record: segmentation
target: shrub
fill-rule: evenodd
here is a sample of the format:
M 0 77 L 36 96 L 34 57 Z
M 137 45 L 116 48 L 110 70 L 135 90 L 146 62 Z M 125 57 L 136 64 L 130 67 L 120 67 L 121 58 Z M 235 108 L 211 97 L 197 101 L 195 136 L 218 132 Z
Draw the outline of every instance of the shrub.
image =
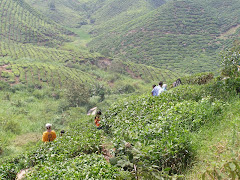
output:
M 7 131 L 9 131 L 15 134 L 19 134 L 21 131 L 19 124 L 19 123 L 16 122 L 12 120 L 8 120 L 4 125 L 4 129 Z
M 142 171 L 149 173 L 153 176 L 156 172 L 160 173 L 168 168 L 168 173 L 181 173 L 191 161 L 194 156 L 195 151 L 193 150 L 190 137 L 192 132 L 196 132 L 203 126 L 217 120 L 221 115 L 226 104 L 226 99 L 223 101 L 216 98 L 212 97 L 213 93 L 211 88 L 216 88 L 220 85 L 217 81 L 211 84 L 202 86 L 194 85 L 188 86 L 184 85 L 163 93 L 158 97 L 152 97 L 145 96 L 139 97 L 135 97 L 119 102 L 111 107 L 102 118 L 103 129 L 112 139 L 115 149 L 116 147 L 114 165 L 128 169 L 132 171 L 132 167 L 135 165 Z M 227 89 L 225 89 L 226 92 L 221 94 L 226 97 Z M 130 143 L 130 148 L 125 146 Z
M 223 67 L 222 71 L 222 75 L 230 77 L 234 77 L 239 76 L 239 72 L 240 58 L 240 44 L 236 43 L 232 48 L 227 50 L 222 53 L 222 67 Z
M 75 107 L 82 106 L 87 104 L 89 100 L 89 92 L 87 88 L 86 88 L 84 84 L 79 84 L 73 83 L 71 86 L 67 87 L 67 90 L 65 95 L 70 107 Z
M 212 74 L 214 73 L 210 73 L 206 72 L 205 73 L 201 73 L 187 77 L 185 77 L 181 79 L 183 84 L 197 84 L 199 85 L 206 84 L 210 81 L 213 80 L 214 75 Z
M 0 90 L 9 90 L 10 88 L 10 87 L 9 83 L 8 83 L 4 81 L 0 81 Z

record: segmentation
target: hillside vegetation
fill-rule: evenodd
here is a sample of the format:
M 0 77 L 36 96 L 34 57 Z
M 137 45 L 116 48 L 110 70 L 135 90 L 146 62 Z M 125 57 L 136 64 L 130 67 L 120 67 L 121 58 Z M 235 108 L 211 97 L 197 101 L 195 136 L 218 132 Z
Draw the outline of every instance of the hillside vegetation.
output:
M 205 127 L 217 125 L 222 121 L 227 108 L 236 97 L 236 95 L 233 83 L 239 84 L 239 81 L 222 81 L 216 80 L 211 83 L 206 85 L 186 85 L 176 88 L 164 93 L 159 97 L 151 97 L 147 95 L 131 97 L 115 104 L 106 112 L 102 118 L 103 130 L 96 130 L 92 122 L 92 118 L 78 119 L 78 113 L 72 108 L 66 111 L 68 119 L 72 121 L 68 133 L 53 143 L 43 144 L 39 144 L 33 149 L 13 159 L 5 160 L 1 163 L 0 170 L 2 178 L 14 178 L 21 169 L 32 167 L 27 176 L 30 179 L 36 177 L 71 178 L 129 178 L 140 177 L 144 179 L 151 177 L 157 179 L 171 175 L 183 173 L 186 168 L 189 167 L 196 156 L 196 142 L 191 139 L 192 135 L 200 134 Z M 106 148 L 110 150 L 108 155 L 111 165 L 106 162 L 101 154 L 106 154 Z
M 12 41 L 20 43 L 30 43 L 50 45 L 53 44 L 59 44 L 69 39 L 66 34 L 71 34 L 71 32 L 66 30 L 52 21 L 46 18 L 40 14 L 23 1 L 15 1 L 11 0 L 9 1 L 5 0 L 1 0 L 0 4 L 1 14 L 1 41 L 6 41 L 10 42 Z
M 98 106 L 105 110 L 113 101 L 123 97 L 129 96 L 133 93 L 141 93 L 161 80 L 172 82 L 182 73 L 164 70 L 130 62 L 124 62 L 118 59 L 107 57 L 95 52 L 90 52 L 86 46 L 84 40 L 88 41 L 89 37 L 81 30 L 74 28 L 66 28 L 49 19 L 38 11 L 29 6 L 24 0 L 18 1 L 11 0 L 7 1 L 3 0 L 0 3 L 1 14 L 0 32 L 0 84 L 2 92 L 0 98 L 3 100 L 1 105 L 3 110 L 0 118 L 1 130 L 0 152 L 1 157 L 5 157 L 24 152 L 28 147 L 33 145 L 41 138 L 41 134 L 43 130 L 42 125 L 47 122 L 51 122 L 65 129 L 68 125 L 68 121 L 63 112 L 69 109 L 69 107 L 79 107 L 79 113 L 84 116 L 88 110 L 93 107 Z M 75 6 L 73 1 L 71 8 Z
M 70 24 L 78 22 L 78 25 L 71 26 L 80 28 L 84 31 L 89 32 L 93 38 L 88 45 L 92 51 L 100 52 L 106 56 L 113 56 L 125 60 L 157 67 L 165 69 L 180 71 L 188 74 L 207 71 L 215 71 L 219 68 L 217 60 L 219 52 L 225 47 L 230 47 L 234 39 L 239 37 L 239 0 L 235 0 L 230 2 L 223 2 L 219 0 L 215 0 L 207 1 L 203 0 L 199 1 L 194 0 L 178 1 L 165 1 L 143 0 L 138 1 L 132 0 L 128 1 L 108 0 L 100 1 L 96 0 L 78 1 L 64 1 L 66 0 L 56 1 L 53 0 L 48 2 L 36 1 L 27 1 L 37 9 L 43 12 L 58 23 L 63 14 Z M 71 16 L 71 14 L 81 14 L 77 19 Z M 50 4 L 55 4 L 55 10 L 50 8 Z M 39 6 L 42 2 L 45 6 Z M 63 19 L 61 23 L 66 25 Z
M 221 34 L 232 27 L 237 25 L 239 19 L 234 16 L 229 15 L 228 12 L 232 14 L 239 14 L 239 8 L 231 8 L 233 4 L 228 8 L 225 9 L 225 13 L 219 17 L 216 15 L 221 12 L 219 10 L 209 8 L 204 1 L 197 2 L 193 1 L 176 1 L 172 2 L 169 2 L 155 10 L 138 18 L 136 18 L 121 26 L 110 29 L 92 40 L 89 45 L 93 50 L 104 52 L 108 51 L 111 54 L 120 57 L 130 59 L 131 61 L 143 63 L 156 66 L 158 67 L 163 66 L 170 69 L 179 69 L 188 73 L 215 70 L 217 69 L 216 55 L 225 43 L 224 41 L 218 38 Z M 223 8 L 227 5 L 219 2 L 219 7 Z M 212 0 L 212 4 L 217 5 Z M 237 2 L 235 2 L 237 7 Z
M 60 0 L 58 1 L 54 0 L 48 1 L 26 0 L 28 3 L 45 14 L 51 19 L 63 25 L 74 27 L 80 27 L 85 25 L 89 25 L 94 26 L 90 33 L 95 34 L 100 34 L 106 30 L 120 25 L 121 24 L 125 23 L 130 19 L 140 16 L 165 3 L 164 0 L 157 1 L 153 0 L 138 0 L 140 1 L 132 0 L 125 1 L 113 0 L 87 0 L 83 1 L 65 0 Z M 86 31 L 90 31 L 89 29 Z
M 104 114 L 101 121 L 102 129 L 98 131 L 93 123 L 93 117 L 79 117 L 79 108 L 67 105 L 52 106 L 52 110 L 46 109 L 50 114 L 60 108 L 61 118 L 56 119 L 57 131 L 62 123 L 68 123 L 67 132 L 64 136 L 58 138 L 55 142 L 44 144 L 39 143 L 21 155 L 3 158 L 0 167 L 0 176 L 4 179 L 14 179 L 21 169 L 28 169 L 26 179 L 39 178 L 46 179 L 51 176 L 53 178 L 70 178 L 96 179 L 100 178 L 107 179 L 130 179 L 139 178 L 143 179 L 180 178 L 183 173 L 187 178 L 230 177 L 238 177 L 239 166 L 238 157 L 237 129 L 233 133 L 233 139 L 230 131 L 229 135 L 230 139 L 225 139 L 226 144 L 232 143 L 231 152 L 223 150 L 217 142 L 205 140 L 210 138 L 214 140 L 211 128 L 215 132 L 225 127 L 220 124 L 224 124 L 228 129 L 239 124 L 236 120 L 227 119 L 234 113 L 239 102 L 239 96 L 236 91 L 240 84 L 239 75 L 237 64 L 231 62 L 239 62 L 239 45 L 225 52 L 223 60 L 223 74 L 230 77 L 224 80 L 220 77 L 213 79 L 213 75 L 208 73 L 183 78 L 183 85 L 177 87 L 163 93 L 158 97 L 148 95 L 134 96 L 119 101 L 111 106 Z M 200 162 L 207 166 L 208 160 L 202 157 L 205 149 L 209 149 L 207 157 L 216 162 L 215 156 L 209 156 L 209 151 L 220 156 L 223 152 L 235 160 L 230 161 L 223 157 L 221 159 L 225 167 L 218 166 L 214 171 L 196 168 L 199 167 L 197 159 L 203 158 Z M 9 88 L 6 83 L 2 85 L 3 93 L 8 93 L 5 97 L 5 101 L 13 103 L 12 97 L 27 91 L 26 90 Z M 32 97 L 30 101 L 19 101 L 15 106 L 25 108 L 37 99 Z M 15 128 L 11 128 L 12 133 L 17 133 L 17 123 L 10 122 Z M 40 90 L 35 98 L 49 98 L 52 96 L 40 96 Z M 208 147 L 208 142 L 218 149 Z M 59 101 L 54 99 L 48 103 L 53 103 Z M 221 174 L 219 168 L 225 168 Z M 229 155 L 232 151 L 237 152 Z
M 239 35 L 239 0 L 228 1 L 212 0 L 188 0 L 175 1 L 167 0 L 131 0 L 127 1 L 111 0 L 38 0 L 0 0 L 0 131 L 0 179 L 16 179 L 21 170 L 26 170 L 25 179 L 174 179 L 218 179 L 239 179 L 240 176 L 238 118 L 240 75 L 238 70 L 240 62 L 240 43 L 236 40 L 233 47 L 221 53 L 222 63 L 216 56 L 221 49 L 230 45 Z M 58 137 L 54 142 L 42 143 L 41 137 L 45 123 L 51 123 Z M 89 109 L 94 107 L 101 109 L 103 114 L 100 122 L 101 128 L 97 129 L 94 123 L 94 116 L 86 116 Z M 158 83 L 163 80 L 168 86 L 168 90 L 156 97 L 151 95 L 152 85 Z M 180 77 L 183 84 L 172 89 L 172 83 Z M 221 75 L 213 77 L 221 66 Z M 61 130 L 67 131 L 63 136 L 59 135 Z M 195 72 L 202 72 L 189 76 L 185 76 Z M 204 72 L 212 69 L 214 72 Z

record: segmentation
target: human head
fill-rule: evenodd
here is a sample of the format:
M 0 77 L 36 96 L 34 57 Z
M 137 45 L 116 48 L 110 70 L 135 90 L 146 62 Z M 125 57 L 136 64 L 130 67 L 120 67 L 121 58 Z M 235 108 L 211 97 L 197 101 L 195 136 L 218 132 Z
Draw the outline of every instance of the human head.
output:
M 163 83 L 161 80 L 159 83 L 160 88 L 161 86 L 162 88 Z
M 152 85 L 152 88 L 156 87 L 156 85 Z
M 61 130 L 60 133 L 61 137 L 65 132 L 64 130 Z
M 48 123 L 45 125 L 46 129 L 51 129 L 52 125 L 53 124 Z
M 101 115 L 102 114 L 100 110 L 99 112 L 98 110 L 97 115 Z

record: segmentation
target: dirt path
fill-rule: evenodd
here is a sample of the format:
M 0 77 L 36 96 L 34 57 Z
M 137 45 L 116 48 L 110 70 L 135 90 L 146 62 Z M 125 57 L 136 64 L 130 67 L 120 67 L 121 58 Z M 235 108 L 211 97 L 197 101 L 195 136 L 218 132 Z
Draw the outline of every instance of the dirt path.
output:
M 21 170 L 18 174 L 17 173 L 16 180 L 20 180 L 24 178 L 26 173 L 31 169 L 25 169 Z
M 110 160 L 113 156 L 110 152 L 110 150 L 106 147 L 108 146 L 103 144 L 102 147 L 102 153 L 104 156 L 104 157 L 109 164 L 109 158 Z

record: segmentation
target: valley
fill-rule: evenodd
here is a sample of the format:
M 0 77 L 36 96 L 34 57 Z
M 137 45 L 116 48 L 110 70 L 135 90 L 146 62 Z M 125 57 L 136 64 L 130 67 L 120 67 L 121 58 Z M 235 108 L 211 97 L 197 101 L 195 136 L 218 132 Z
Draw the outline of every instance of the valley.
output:
M 96 179 L 190 179 L 239 178 L 239 120 L 238 116 L 239 96 L 237 92 L 240 85 L 238 66 L 240 62 L 239 34 L 240 30 L 240 1 L 202 0 L 57 0 L 0 0 L 0 174 L 0 179 L 16 179 L 17 174 L 27 169 L 24 179 Z M 47 123 L 52 123 L 58 138 L 53 142 L 46 143 L 40 142 Z M 101 128 L 97 129 L 94 123 L 94 115 L 87 116 L 88 110 L 94 107 L 102 111 Z M 160 81 L 167 85 L 167 91 L 157 97 L 151 96 L 152 84 L 158 85 Z M 173 87 L 173 82 L 180 78 L 182 83 L 179 87 Z M 59 136 L 62 129 L 66 132 L 63 136 Z

